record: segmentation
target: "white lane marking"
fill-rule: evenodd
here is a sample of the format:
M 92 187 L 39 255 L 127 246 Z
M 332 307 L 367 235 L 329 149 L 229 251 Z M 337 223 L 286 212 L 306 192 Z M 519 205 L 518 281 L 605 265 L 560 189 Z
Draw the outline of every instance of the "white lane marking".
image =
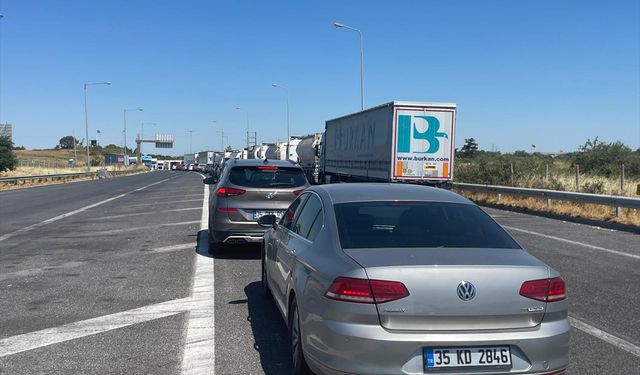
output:
M 174 212 L 186 211 L 195 210 L 200 210 L 200 207 L 194 207 L 192 208 L 187 208 L 173 209 L 165 210 L 153 211 L 134 213 L 123 214 L 106 216 L 101 216 L 97 218 L 101 223 L 105 220 L 118 218 L 122 218 L 134 216 L 151 215 L 155 215 L 159 213 Z
M 151 206 L 163 204 L 173 204 L 178 203 L 195 202 L 199 202 L 202 200 L 200 199 L 189 199 L 187 200 L 167 201 L 161 201 L 150 203 L 134 204 L 130 205 L 126 205 L 126 207 L 136 207 Z
M 6 338 L 0 340 L 0 358 L 11 355 L 71 340 L 98 334 L 125 327 L 182 313 L 189 310 L 193 304 L 190 298 L 173 300 L 94 318 L 76 322 L 60 326 L 27 333 Z
M 117 196 L 92 204 L 66 213 L 23 228 L 17 230 L 0 236 L 0 242 L 19 234 L 25 233 L 32 230 L 68 217 L 85 211 L 123 197 L 135 192 L 143 190 L 150 187 L 161 183 L 178 177 L 171 177 L 145 186 Z
M 59 236 L 59 238 L 79 238 L 99 236 L 103 236 L 121 233 L 132 232 L 142 230 L 153 229 L 172 226 L 176 226 L 198 224 L 201 222 L 197 220 L 195 221 L 189 221 L 170 223 L 166 223 L 154 225 L 146 226 L 123 228 L 116 229 L 110 230 L 89 232 L 75 235 Z
M 186 243 L 184 244 L 180 244 L 162 247 L 154 249 L 153 249 L 149 252 L 157 253 L 170 252 L 180 250 L 190 249 L 194 249 L 194 244 L 192 243 Z
M 620 251 L 597 246 L 576 241 L 574 241 L 558 237 L 518 228 L 504 225 L 501 226 L 506 229 L 524 233 L 542 237 L 554 240 L 571 244 L 586 247 L 595 250 L 597 250 L 614 254 L 640 260 L 640 255 L 628 253 Z
M 613 335 L 603 331 L 584 322 L 578 319 L 573 317 L 569 317 L 571 325 L 577 329 L 602 340 L 637 357 L 640 357 L 640 346 L 635 345 L 625 340 Z
M 202 375 L 215 374 L 215 329 L 214 324 L 215 320 L 214 295 L 214 259 L 200 254 L 196 254 L 192 297 L 195 307 L 190 311 L 181 368 L 181 375 Z M 204 185 L 204 196 L 202 208 L 201 227 L 198 240 L 198 248 L 200 253 L 208 254 L 208 239 L 205 235 L 208 224 L 208 216 L 209 186 Z

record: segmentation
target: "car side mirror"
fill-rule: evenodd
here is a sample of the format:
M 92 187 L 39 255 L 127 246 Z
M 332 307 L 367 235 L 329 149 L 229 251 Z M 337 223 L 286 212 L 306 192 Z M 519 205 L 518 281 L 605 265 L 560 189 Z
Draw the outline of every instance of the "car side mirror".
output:
M 203 183 L 209 185 L 216 184 L 217 181 L 215 177 L 208 177 L 203 179 Z
M 257 221 L 260 226 L 267 228 L 276 226 L 277 219 L 275 215 L 265 215 L 261 217 Z

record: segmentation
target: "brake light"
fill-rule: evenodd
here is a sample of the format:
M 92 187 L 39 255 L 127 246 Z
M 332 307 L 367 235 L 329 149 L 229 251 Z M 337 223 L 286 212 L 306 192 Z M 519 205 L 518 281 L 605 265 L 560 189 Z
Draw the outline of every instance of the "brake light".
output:
M 233 208 L 222 207 L 218 208 L 218 211 L 223 212 L 237 212 L 238 210 L 237 208 Z
M 325 297 L 339 301 L 370 304 L 388 302 L 406 297 L 410 294 L 403 283 L 394 281 L 360 279 L 356 278 L 339 277 L 334 280 L 332 284 L 325 293 Z
M 258 166 L 258 169 L 261 170 L 278 170 L 278 167 L 276 166 Z
M 233 188 L 227 187 L 221 187 L 216 190 L 215 194 L 219 197 L 223 197 L 236 196 L 244 194 L 246 191 L 242 189 Z
M 557 278 L 533 280 L 524 282 L 520 289 L 520 295 L 532 299 L 544 302 L 553 302 L 560 301 L 566 298 L 566 289 L 564 280 L 560 277 L 555 277 Z
M 305 189 L 301 189 L 293 191 L 293 193 L 295 196 L 299 196 L 304 190 Z

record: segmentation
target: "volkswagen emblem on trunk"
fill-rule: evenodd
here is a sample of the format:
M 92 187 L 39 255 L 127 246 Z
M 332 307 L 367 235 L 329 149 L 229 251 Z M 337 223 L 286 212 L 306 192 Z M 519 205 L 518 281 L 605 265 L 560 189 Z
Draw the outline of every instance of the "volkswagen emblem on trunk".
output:
M 474 285 L 471 283 L 467 281 L 463 281 L 458 285 L 457 289 L 457 293 L 459 298 L 464 301 L 468 301 L 474 298 L 476 293 L 476 289 Z
M 275 195 L 274 193 L 269 193 L 265 195 L 265 198 L 268 199 L 272 199 L 276 196 Z

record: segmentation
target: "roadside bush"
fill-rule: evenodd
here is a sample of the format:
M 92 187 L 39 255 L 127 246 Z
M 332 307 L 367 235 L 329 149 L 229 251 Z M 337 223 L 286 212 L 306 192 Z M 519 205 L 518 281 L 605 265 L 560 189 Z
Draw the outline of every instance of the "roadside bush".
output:
M 0 172 L 4 172 L 10 170 L 14 170 L 17 165 L 17 159 L 15 154 L 13 150 L 14 146 L 12 141 L 7 137 L 0 137 Z
M 582 173 L 599 176 L 608 177 L 606 178 L 619 176 L 621 172 L 621 165 L 625 163 L 625 175 L 635 178 L 640 177 L 640 150 L 633 151 L 626 145 L 619 141 L 608 143 L 599 141 L 597 136 L 594 140 L 588 139 L 585 144 L 579 147 L 580 152 L 572 154 L 572 166 L 579 165 Z

